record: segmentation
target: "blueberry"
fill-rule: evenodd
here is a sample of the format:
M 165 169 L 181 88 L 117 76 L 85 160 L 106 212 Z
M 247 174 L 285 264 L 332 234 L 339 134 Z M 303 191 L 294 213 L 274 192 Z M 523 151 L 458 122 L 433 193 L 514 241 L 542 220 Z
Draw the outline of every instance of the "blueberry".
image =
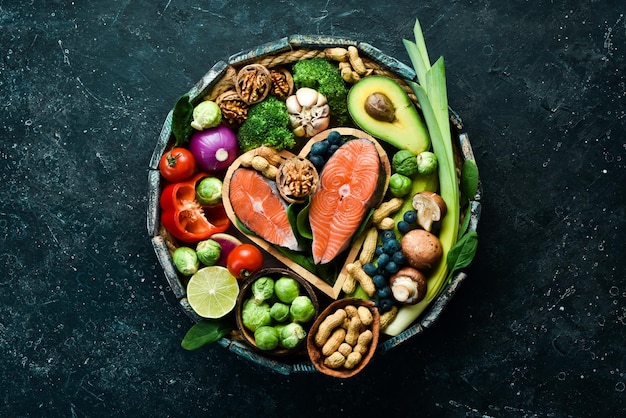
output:
M 389 254 L 383 253 L 378 258 L 377 263 L 379 268 L 384 268 L 385 265 L 390 261 L 390 257 Z
M 382 312 L 386 312 L 390 310 L 393 307 L 394 303 L 392 299 L 390 298 L 383 298 L 378 301 L 378 306 Z
M 401 246 L 400 242 L 397 239 L 393 238 L 388 240 L 384 243 L 383 247 L 383 251 L 388 254 L 392 254 L 400 250 Z
M 384 251 L 382 246 L 377 246 L 374 253 L 374 257 L 379 257 Z
M 406 222 L 410 224 L 415 223 L 417 219 L 417 215 L 415 210 L 408 210 L 403 214 L 403 218 Z
M 331 144 L 327 152 L 328 157 L 332 156 L 337 150 L 339 147 L 339 145 L 335 144 Z
M 324 165 L 326 161 L 324 157 L 320 155 L 309 155 L 308 160 L 318 169 L 320 169 Z
M 381 235 L 381 239 L 383 243 L 390 239 L 394 239 L 396 238 L 395 233 L 391 230 L 385 230 Z
M 408 232 L 413 228 L 410 223 L 407 222 L 403 220 L 397 223 L 397 227 L 398 231 L 402 234 L 406 234 Z
M 379 289 L 383 288 L 383 287 L 387 286 L 387 280 L 384 276 L 380 274 L 377 274 L 373 276 L 372 279 L 376 288 Z
M 406 262 L 406 256 L 400 251 L 398 251 L 392 255 L 392 261 L 396 263 L 396 264 L 400 266 L 405 264 Z
M 378 269 L 377 270 L 377 266 L 372 263 L 367 263 L 362 266 L 362 267 L 366 274 L 370 276 L 371 276 L 375 275 Z
M 311 155 L 315 155 L 324 156 L 328 150 L 330 145 L 328 141 L 324 140 L 316 142 L 311 145 L 310 153 Z
M 386 273 L 390 274 L 394 274 L 398 272 L 399 268 L 398 264 L 391 260 L 385 265 L 384 269 Z
M 389 286 L 384 286 L 386 287 L 380 288 L 377 292 L 377 294 L 381 300 L 382 299 L 390 298 L 392 294 L 391 289 Z
M 337 131 L 332 131 L 328 134 L 327 139 L 327 141 L 332 145 L 340 145 L 342 142 L 342 138 L 341 134 Z

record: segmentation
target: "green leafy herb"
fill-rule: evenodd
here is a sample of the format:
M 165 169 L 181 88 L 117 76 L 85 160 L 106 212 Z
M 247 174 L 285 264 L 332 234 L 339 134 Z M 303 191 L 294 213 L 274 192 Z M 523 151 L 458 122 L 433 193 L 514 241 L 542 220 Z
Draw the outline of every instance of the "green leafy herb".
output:
M 448 253 L 447 260 L 448 266 L 451 266 L 448 277 L 447 282 L 451 281 L 453 274 L 457 271 L 469 266 L 471 263 L 476 253 L 478 244 L 478 237 L 476 231 L 469 231 L 461 237 Z
M 478 185 L 479 177 L 478 168 L 474 160 L 466 160 L 463 165 L 461 171 L 461 178 L 460 187 L 462 195 L 465 200 L 469 200 L 473 199 L 478 189 Z
M 184 94 L 177 102 L 173 110 L 171 126 L 172 132 L 176 140 L 175 145 L 178 146 L 189 141 L 193 128 L 190 126 L 193 119 L 193 106 L 190 102 L 189 98 L 189 94 Z
M 181 343 L 182 347 L 187 350 L 195 350 L 209 344 L 217 341 L 230 333 L 234 329 L 230 321 L 222 319 L 217 320 L 207 320 L 201 321 L 195 324 L 188 330 Z

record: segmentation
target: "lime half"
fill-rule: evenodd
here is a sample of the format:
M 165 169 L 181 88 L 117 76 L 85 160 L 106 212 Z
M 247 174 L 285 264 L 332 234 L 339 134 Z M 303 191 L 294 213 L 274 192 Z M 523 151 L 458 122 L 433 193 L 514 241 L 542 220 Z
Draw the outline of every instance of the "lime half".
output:
M 209 266 L 199 269 L 190 279 L 187 286 L 187 298 L 190 305 L 196 313 L 202 317 L 209 318 L 220 318 L 234 309 L 239 291 L 237 279 L 229 272 L 227 268 L 220 266 Z

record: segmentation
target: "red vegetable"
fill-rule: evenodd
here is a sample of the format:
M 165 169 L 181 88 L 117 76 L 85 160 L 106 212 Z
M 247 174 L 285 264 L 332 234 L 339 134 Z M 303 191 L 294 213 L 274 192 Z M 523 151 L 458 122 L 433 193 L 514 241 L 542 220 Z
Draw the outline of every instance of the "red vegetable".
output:
M 220 125 L 216 127 L 194 132 L 191 137 L 189 143 L 189 149 L 194 156 L 197 164 L 200 170 L 210 172 L 217 172 L 225 169 L 236 159 L 239 148 L 236 135 L 231 129 L 224 125 Z
M 259 248 L 251 244 L 244 243 L 233 249 L 228 256 L 227 261 L 227 267 L 230 273 L 239 279 L 244 279 L 262 268 L 263 264 L 263 256 Z
M 200 173 L 189 180 L 170 184 L 163 189 L 160 198 L 160 205 L 162 210 L 161 221 L 163 225 L 171 235 L 183 242 L 190 243 L 197 242 L 208 238 L 213 234 L 226 231 L 230 227 L 230 222 L 221 203 L 210 206 L 202 206 L 195 198 L 195 186 L 197 182 L 210 175 L 204 173 Z
M 162 176 L 169 182 L 173 183 L 182 181 L 190 178 L 195 173 L 196 167 L 196 163 L 195 158 L 189 150 L 185 148 L 176 147 L 164 153 L 159 162 L 159 170 Z

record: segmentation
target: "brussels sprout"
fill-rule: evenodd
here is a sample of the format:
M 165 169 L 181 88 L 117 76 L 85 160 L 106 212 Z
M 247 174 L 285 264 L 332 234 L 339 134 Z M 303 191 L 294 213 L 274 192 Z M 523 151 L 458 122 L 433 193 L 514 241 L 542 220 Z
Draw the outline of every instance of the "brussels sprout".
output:
M 292 302 L 290 308 L 290 312 L 294 320 L 301 323 L 305 323 L 311 320 L 315 315 L 315 308 L 311 300 L 308 296 L 303 295 L 295 298 Z
M 279 342 L 279 335 L 278 331 L 274 327 L 265 325 L 258 327 L 254 333 L 254 337 L 257 347 L 262 350 L 273 350 L 278 346 Z
M 409 177 L 417 173 L 418 169 L 418 165 L 416 155 L 411 152 L 407 150 L 400 150 L 392 157 L 392 167 L 395 172 Z
M 199 182 L 196 187 L 196 199 L 200 204 L 205 205 L 213 205 L 217 204 L 221 202 L 222 196 L 222 189 L 223 183 L 219 178 L 213 177 L 206 177 Z
M 173 261 L 177 270 L 181 273 L 186 276 L 190 276 L 196 273 L 199 267 L 199 263 L 197 255 L 195 251 L 191 248 L 182 246 L 177 248 L 172 255 Z
M 273 296 L 274 292 L 274 280 L 269 277 L 260 277 L 252 283 L 251 290 L 253 297 L 253 301 L 258 304 L 259 304 L 269 299 Z
M 221 109 L 217 103 L 213 101 L 206 100 L 206 101 L 201 102 L 194 108 L 192 113 L 193 119 L 190 126 L 199 131 L 217 126 L 221 123 L 222 117 Z
M 284 322 L 290 319 L 290 309 L 289 305 L 280 302 L 276 302 L 271 306 L 270 311 L 270 316 L 276 321 L 280 322 Z
M 218 242 L 211 239 L 207 239 L 198 243 L 196 247 L 196 253 L 199 261 L 206 266 L 211 266 L 215 265 L 221 254 L 222 247 Z
M 412 187 L 412 182 L 410 178 L 402 174 L 398 173 L 394 173 L 389 180 L 389 189 L 392 195 L 396 197 L 402 197 L 406 195 L 411 191 Z
M 435 154 L 429 151 L 424 151 L 417 155 L 417 159 L 416 157 L 418 172 L 421 174 L 430 174 L 434 173 L 437 169 L 438 163 L 437 158 Z
M 302 326 L 298 323 L 290 323 L 283 327 L 280 334 L 280 342 L 283 347 L 289 349 L 294 349 L 303 342 L 306 338 L 307 333 Z
M 274 291 L 279 300 L 282 302 L 289 304 L 299 295 L 300 291 L 300 284 L 293 278 L 284 276 L 275 281 Z
M 248 299 L 243 303 L 242 312 L 242 321 L 245 327 L 251 331 L 255 331 L 262 326 L 271 324 L 272 319 L 270 315 L 270 307 L 268 303 L 264 302 L 260 304 L 255 303 L 252 299 Z

